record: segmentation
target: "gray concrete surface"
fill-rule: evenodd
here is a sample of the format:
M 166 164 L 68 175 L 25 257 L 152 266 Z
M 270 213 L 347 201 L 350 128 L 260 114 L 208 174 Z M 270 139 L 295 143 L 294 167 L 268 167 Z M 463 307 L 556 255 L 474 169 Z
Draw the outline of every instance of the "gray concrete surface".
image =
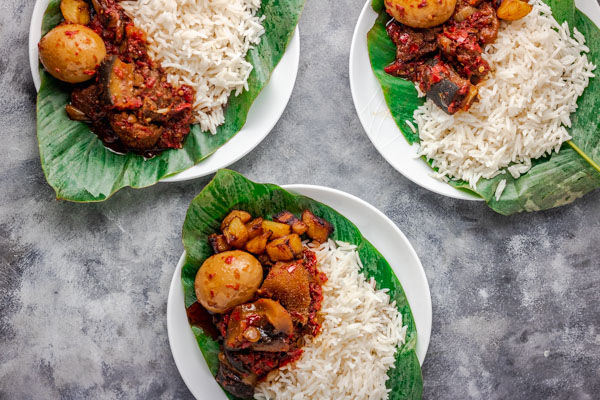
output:
M 420 256 L 430 282 L 433 304 L 433 331 L 429 350 L 423 369 L 426 399 L 600 399 L 600 312 L 598 307 L 600 280 L 600 192 L 593 193 L 568 206 L 545 212 L 504 217 L 495 214 L 483 204 L 447 199 L 420 188 L 392 169 L 371 145 L 356 116 L 348 83 L 348 57 L 351 35 L 364 0 L 343 0 L 335 3 L 309 0 L 301 22 L 302 55 L 298 79 L 289 106 L 273 131 L 256 150 L 231 167 L 255 180 L 279 183 L 308 183 L 333 187 L 361 197 L 386 213 L 406 234 Z M 0 166 L 0 399 L 117 399 L 192 398 L 175 367 L 168 345 L 165 314 L 169 282 L 182 249 L 180 231 L 188 204 L 210 178 L 175 184 L 160 184 L 144 190 L 124 189 L 107 202 L 87 205 L 55 201 L 53 190 L 46 184 L 40 165 L 35 134 L 35 92 L 28 68 L 27 36 L 34 0 L 3 0 L 0 4 L 0 129 L 2 136 Z

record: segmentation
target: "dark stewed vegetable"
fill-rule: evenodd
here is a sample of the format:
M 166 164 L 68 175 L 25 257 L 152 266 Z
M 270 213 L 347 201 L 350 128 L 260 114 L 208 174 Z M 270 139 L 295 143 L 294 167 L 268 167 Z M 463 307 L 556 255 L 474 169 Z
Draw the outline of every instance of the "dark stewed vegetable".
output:
M 119 56 L 113 55 L 107 58 L 101 66 L 99 72 L 99 81 L 105 86 L 105 101 L 119 110 L 133 109 L 141 107 L 142 102 L 135 92 L 134 87 L 134 76 L 135 66 L 130 63 L 126 63 L 120 60 Z
M 433 59 L 421 68 L 421 89 L 425 91 L 428 97 L 439 107 L 447 113 L 452 114 L 459 110 L 467 110 L 476 98 L 478 92 L 477 87 L 473 85 L 467 80 L 458 75 L 451 66 L 437 59 Z
M 256 383 L 257 377 L 256 375 L 233 367 L 225 352 L 221 352 L 219 355 L 219 367 L 216 379 L 223 387 L 227 391 L 238 398 L 245 399 L 249 399 L 253 398 L 254 392 L 254 386 Z
M 227 329 L 227 333 L 224 339 L 224 345 L 227 350 L 236 350 L 249 349 L 259 351 L 287 351 L 291 347 L 288 339 L 293 332 L 293 327 L 292 318 L 288 312 L 279 302 L 265 298 L 261 298 L 255 302 L 238 306 L 231 312 Z
M 109 116 L 109 123 L 114 132 L 125 145 L 131 148 L 138 149 L 153 148 L 161 136 L 163 131 L 162 127 L 154 124 L 148 124 L 144 121 L 140 121 L 134 113 L 123 112 L 116 114 L 114 113 Z

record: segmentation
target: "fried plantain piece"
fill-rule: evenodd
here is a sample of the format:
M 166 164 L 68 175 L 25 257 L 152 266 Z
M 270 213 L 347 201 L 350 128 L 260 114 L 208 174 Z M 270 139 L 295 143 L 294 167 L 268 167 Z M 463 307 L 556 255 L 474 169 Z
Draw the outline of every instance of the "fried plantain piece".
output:
M 223 231 L 226 240 L 228 245 L 235 248 L 242 248 L 248 240 L 248 232 L 245 225 L 239 217 L 234 217 Z
M 239 210 L 233 210 L 225 217 L 221 224 L 221 231 L 223 231 L 224 233 L 225 228 L 230 225 L 234 218 L 238 217 L 243 224 L 244 224 L 251 220 L 252 218 L 251 214 L 247 212 Z
M 262 217 L 258 217 L 247 223 L 246 224 L 246 228 L 248 231 L 249 239 L 252 239 L 263 234 L 264 232 L 262 226 L 263 219 Z
M 327 239 L 329 235 L 333 232 L 333 226 L 327 221 L 314 215 L 310 210 L 304 210 L 302 214 L 302 220 L 307 226 L 307 235 L 312 239 L 320 243 L 324 243 Z
M 227 242 L 224 235 L 211 234 L 208 238 L 210 244 L 215 254 L 231 250 L 231 248 Z
M 292 228 L 292 232 L 300 235 L 304 234 L 307 230 L 306 224 L 299 219 L 292 213 L 286 210 L 285 210 L 274 216 L 274 221 L 287 224 Z
M 265 220 L 262 223 L 263 232 L 269 231 L 273 232 L 271 239 L 275 239 L 287 235 L 291 233 L 291 228 L 289 225 L 277 222 Z
M 297 234 L 290 234 L 274 240 L 270 242 L 266 245 L 266 251 L 272 261 L 289 261 L 302 255 L 302 242 L 300 238 Z
M 247 242 L 245 246 L 246 250 L 251 253 L 258 255 L 262 254 L 266 251 L 267 241 L 272 234 L 271 230 L 261 235 L 255 237 Z

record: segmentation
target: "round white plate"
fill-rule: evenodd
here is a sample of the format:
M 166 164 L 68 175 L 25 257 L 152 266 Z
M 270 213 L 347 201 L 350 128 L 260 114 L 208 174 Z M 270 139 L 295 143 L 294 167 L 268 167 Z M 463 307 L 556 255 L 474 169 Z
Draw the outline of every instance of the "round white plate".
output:
M 430 176 L 431 168 L 420 158 L 416 158 L 417 145 L 409 145 L 393 119 L 385 101 L 381 87 L 372 70 L 368 53 L 367 42 L 367 34 L 372 27 L 377 17 L 371 6 L 371 0 L 367 0 L 356 25 L 351 46 L 349 62 L 349 77 L 353 100 L 360 120 L 368 136 L 381 155 L 398 171 L 411 181 L 433 192 L 455 198 L 467 200 L 483 200 L 478 196 L 455 188 Z M 577 7 L 594 21 L 600 27 L 600 7 L 596 0 L 576 0 Z
M 390 264 L 403 287 L 412 310 L 418 333 L 418 337 L 416 353 L 422 365 L 430 340 L 432 320 L 432 310 L 430 292 L 426 276 L 419 259 L 409 241 L 396 225 L 380 211 L 368 203 L 347 193 L 325 187 L 308 185 L 285 185 L 284 188 L 292 192 L 310 197 L 332 207 L 356 224 L 366 238 L 377 248 Z M 191 392 L 197 399 L 226 399 L 225 395 L 211 374 L 189 326 L 185 309 L 183 289 L 181 281 L 181 270 L 185 257 L 185 251 L 176 268 L 171 283 L 167 307 L 167 324 L 170 346 L 177 367 L 184 381 Z
M 209 175 L 236 162 L 251 151 L 263 140 L 276 124 L 286 107 L 292 93 L 298 71 L 300 50 L 300 35 L 297 27 L 283 58 L 272 73 L 270 80 L 255 100 L 249 111 L 246 123 L 238 133 L 210 156 L 186 170 L 170 177 L 161 180 L 161 182 L 174 182 L 192 179 Z M 29 41 L 29 48 L 30 68 L 35 86 L 39 91 L 40 81 L 38 66 L 38 49 L 37 44 L 41 37 L 41 27 L 43 15 L 47 7 L 49 0 L 37 0 L 34 8 L 30 26 Z

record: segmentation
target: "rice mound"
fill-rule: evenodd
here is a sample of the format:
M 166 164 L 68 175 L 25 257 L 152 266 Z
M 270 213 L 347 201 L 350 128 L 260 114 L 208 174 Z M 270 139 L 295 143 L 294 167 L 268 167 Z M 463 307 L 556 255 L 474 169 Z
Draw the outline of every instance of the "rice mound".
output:
M 368 280 L 359 271 L 363 266 L 354 245 L 330 240 L 317 247 L 311 249 L 316 252 L 320 270 L 326 273 L 329 279 L 323 286 L 323 299 L 321 312 L 323 316 L 322 331 L 316 338 L 308 337 L 300 359 L 275 371 L 256 387 L 255 399 L 388 399 L 388 391 L 385 384 L 388 378 L 387 370 L 394 367 L 396 348 L 404 343 L 406 331 L 402 324 L 402 317 L 387 293 L 388 289 L 376 290 L 374 279 Z
M 196 93 L 193 108 L 193 123 L 200 123 L 200 129 L 215 134 L 217 127 L 224 122 L 224 109 L 230 94 L 234 91 L 237 97 L 247 86 L 247 80 L 253 67 L 245 58 L 249 49 L 259 43 L 264 30 L 261 24 L 263 17 L 255 16 L 261 5 L 261 0 L 138 0 L 136 1 L 124 1 L 119 3 L 137 26 L 147 32 L 149 54 L 154 60 L 159 61 L 167 73 L 169 82 L 175 85 L 187 84 L 195 89 Z
M 567 23 L 559 25 L 553 17 L 550 7 L 540 0 L 532 0 L 533 9 L 526 18 L 508 23 L 502 22 L 496 42 L 485 47 L 483 56 L 490 64 L 492 69 L 489 75 L 479 86 L 479 102 L 474 103 L 469 111 L 448 115 L 429 100 L 415 111 L 414 118 L 418 125 L 421 142 L 418 154 L 433 160 L 433 166 L 439 170 L 432 175 L 439 179 L 457 178 L 467 181 L 474 189 L 480 178 L 492 178 L 507 171 L 516 179 L 531 168 L 531 160 L 559 150 L 563 142 L 572 139 L 564 126 L 571 127 L 570 114 L 577 109 L 577 100 L 587 86 L 595 68 L 584 53 L 589 52 L 584 36 L 574 28 L 572 38 Z M 499 199 L 506 184 L 506 180 L 502 180 L 494 196 Z

